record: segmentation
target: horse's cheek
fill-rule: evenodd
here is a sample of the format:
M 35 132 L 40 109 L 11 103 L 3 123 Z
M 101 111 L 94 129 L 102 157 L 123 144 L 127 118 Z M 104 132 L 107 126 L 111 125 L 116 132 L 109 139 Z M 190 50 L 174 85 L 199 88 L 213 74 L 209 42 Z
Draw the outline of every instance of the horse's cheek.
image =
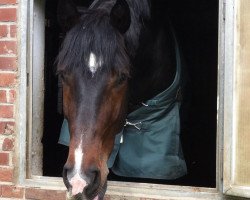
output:
M 66 118 L 70 118 L 75 112 L 75 108 L 73 98 L 74 94 L 74 90 L 72 90 L 69 86 L 65 85 L 63 87 L 63 109 L 64 115 Z

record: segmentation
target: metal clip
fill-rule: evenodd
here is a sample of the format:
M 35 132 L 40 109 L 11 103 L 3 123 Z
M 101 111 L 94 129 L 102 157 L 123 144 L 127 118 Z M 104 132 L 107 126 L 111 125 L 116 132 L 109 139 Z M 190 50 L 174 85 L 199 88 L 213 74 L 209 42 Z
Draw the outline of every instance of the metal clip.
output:
M 120 142 L 120 144 L 122 144 L 124 140 L 123 135 L 121 135 Z
M 141 130 L 141 128 L 137 125 L 139 125 L 143 124 L 140 122 L 136 123 L 132 123 L 128 121 L 127 120 L 126 118 L 126 122 L 124 126 L 126 127 L 127 125 L 132 126 L 134 126 L 137 130 Z

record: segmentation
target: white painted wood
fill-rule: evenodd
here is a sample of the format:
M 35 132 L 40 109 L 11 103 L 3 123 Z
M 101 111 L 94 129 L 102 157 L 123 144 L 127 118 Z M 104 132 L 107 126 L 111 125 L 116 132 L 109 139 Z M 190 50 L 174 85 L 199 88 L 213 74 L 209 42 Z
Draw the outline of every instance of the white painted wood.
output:
M 111 199 L 119 199 L 123 200 L 126 199 L 130 200 L 135 199 L 146 198 L 150 199 L 150 198 L 162 200 L 161 199 L 190 199 L 204 200 L 202 199 L 212 200 L 210 199 L 217 200 L 222 199 L 222 198 L 216 189 L 212 188 L 206 188 L 194 187 L 182 186 L 162 185 L 154 184 L 138 183 L 122 182 L 108 181 L 108 189 L 106 194 L 111 196 Z M 65 190 L 66 189 L 61 178 L 42 177 L 38 176 L 33 176 L 33 178 L 26 181 L 26 187 L 31 187 L 35 185 L 42 189 Z
M 31 159 L 32 163 L 31 167 L 31 171 L 33 175 L 42 175 L 43 173 L 42 169 L 43 163 L 43 146 L 41 142 L 43 134 L 44 102 L 44 66 L 45 44 L 45 0 L 34 0 L 33 21 L 33 26 L 32 49 L 32 73 L 31 71 L 32 77 L 32 105 L 30 105 L 32 108 L 32 122 L 31 120 L 32 128 L 32 145 L 29 153 L 31 153 Z
M 27 177 L 30 177 L 31 171 L 31 167 L 32 159 L 30 151 L 32 148 L 32 116 L 33 108 L 32 103 L 33 99 L 32 90 L 32 78 L 33 80 L 32 72 L 33 66 L 32 68 L 33 58 L 32 54 L 33 50 L 33 26 L 34 24 L 33 19 L 34 1 L 29 1 L 28 6 L 28 12 L 29 14 L 27 24 L 28 24 L 27 39 L 27 48 L 28 46 L 27 53 L 27 102 L 27 111 L 26 109 L 27 115 L 27 128 L 26 139 L 27 145 L 26 150 L 27 148 L 27 152 L 26 154 L 28 159 L 27 159 L 26 164 L 27 172 L 26 170 Z
M 17 162 L 16 170 L 17 180 L 18 184 L 22 185 L 24 183 L 26 176 L 26 143 L 27 129 L 26 127 L 27 117 L 27 67 L 28 63 L 27 56 L 28 51 L 27 46 L 28 40 L 27 35 L 28 37 L 28 16 L 29 0 L 23 0 L 19 2 L 18 23 L 17 38 L 18 36 L 18 59 L 19 79 L 19 83 L 17 92 L 18 100 L 16 104 L 16 125 L 17 123 L 16 132 L 17 130 L 16 139 L 16 152 L 15 150 Z
M 223 189 L 223 181 L 222 183 L 223 177 L 223 141 L 224 129 L 223 125 L 224 113 L 224 82 L 225 60 L 225 9 L 225 0 L 220 0 L 219 3 L 219 17 L 218 46 L 218 78 L 217 76 L 218 81 L 217 92 L 218 90 L 217 99 L 217 138 L 216 165 L 216 187 L 221 193 Z
M 223 81 L 224 93 L 223 105 L 224 115 L 223 123 L 224 129 L 223 127 L 224 139 L 224 147 L 223 180 L 223 191 L 226 195 L 231 186 L 231 182 L 232 158 L 232 149 L 231 147 L 233 140 L 232 141 L 233 135 L 233 93 L 234 87 L 233 89 L 234 71 L 234 46 L 235 42 L 234 38 L 235 22 L 235 0 L 228 0 L 224 2 L 225 8 L 225 46 L 224 50 L 225 54 L 224 63 L 224 77 Z
M 237 161 L 237 149 L 238 133 L 239 129 L 237 129 L 238 123 L 237 113 L 239 106 L 237 103 L 237 92 L 240 88 L 238 83 L 236 73 L 239 69 L 241 67 L 238 62 L 240 58 L 244 58 L 244 56 L 240 55 L 241 50 L 238 43 L 240 31 L 247 30 L 239 26 L 239 17 L 244 13 L 240 13 L 239 5 L 243 2 L 239 0 L 227 0 L 226 3 L 225 44 L 225 61 L 224 98 L 224 155 L 223 192 L 227 195 L 250 198 L 250 186 L 244 185 L 236 181 L 237 173 L 236 167 Z
M 141 198 L 150 199 L 163 200 L 242 200 L 244 199 L 232 196 L 223 196 L 217 189 L 213 188 L 208 188 L 194 187 L 184 186 L 162 185 L 154 184 L 138 183 L 122 182 L 108 181 L 108 189 L 106 194 L 113 200 L 141 200 Z M 66 189 L 63 183 L 62 178 L 46 177 L 38 176 L 33 176 L 32 179 L 26 179 L 24 186 L 27 187 L 35 187 L 46 190 L 52 190 L 65 191 Z
M 17 144 L 18 152 L 17 150 L 18 166 L 17 171 L 19 184 L 24 183 L 26 178 L 31 177 L 31 173 L 38 175 L 42 175 L 42 146 L 40 142 L 42 136 L 43 116 L 43 101 L 44 89 L 43 82 L 44 44 L 45 46 L 44 37 L 44 0 L 38 0 L 32 1 L 26 0 L 19 1 L 18 48 L 19 74 L 19 84 L 17 108 L 16 116 L 17 126 Z M 33 156 L 31 155 L 33 150 Z M 31 123 L 35 121 L 35 123 Z

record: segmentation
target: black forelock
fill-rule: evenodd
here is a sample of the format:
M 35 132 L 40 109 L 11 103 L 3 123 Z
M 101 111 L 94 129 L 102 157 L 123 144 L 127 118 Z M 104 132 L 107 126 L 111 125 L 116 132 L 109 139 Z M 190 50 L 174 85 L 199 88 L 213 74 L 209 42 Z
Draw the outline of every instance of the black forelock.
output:
M 90 10 L 92 9 L 86 11 L 82 16 L 79 21 L 67 34 L 64 40 L 59 53 L 57 60 L 57 72 L 59 73 L 63 71 L 70 71 L 78 69 L 84 72 L 89 71 L 87 65 L 90 54 L 93 53 L 97 56 L 96 57 L 102 59 L 102 65 L 99 69 L 110 71 L 114 71 L 120 73 L 129 73 L 129 65 L 130 65 L 128 56 L 126 52 L 123 36 L 119 32 L 113 28 L 109 22 L 109 13 L 104 10 L 99 9 L 97 10 Z

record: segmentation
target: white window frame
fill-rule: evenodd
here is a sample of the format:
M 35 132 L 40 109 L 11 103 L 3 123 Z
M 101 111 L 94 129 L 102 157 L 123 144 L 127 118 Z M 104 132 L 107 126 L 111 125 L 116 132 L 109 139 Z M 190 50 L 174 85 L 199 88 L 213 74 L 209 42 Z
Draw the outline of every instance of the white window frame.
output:
M 236 0 L 219 0 L 219 41 L 218 80 L 218 109 L 217 138 L 216 181 L 216 188 L 208 188 L 181 186 L 151 184 L 139 183 L 132 183 L 109 181 L 107 194 L 114 196 L 163 199 L 211 199 L 215 200 L 220 199 L 228 199 L 223 193 L 236 195 L 234 188 L 232 189 L 230 180 L 231 170 L 231 160 L 230 155 L 223 152 L 231 152 L 230 146 L 232 142 L 231 138 L 232 130 L 232 125 L 233 86 L 233 82 L 234 34 L 235 11 L 234 6 Z M 28 187 L 37 187 L 47 189 L 65 190 L 62 178 L 46 177 L 40 176 L 41 168 L 34 172 L 37 175 L 32 175 L 34 171 L 31 166 L 31 162 L 26 161 L 32 159 L 31 141 L 39 142 L 41 134 L 34 139 L 31 134 L 34 130 L 41 133 L 41 129 L 42 120 L 40 116 L 43 111 L 39 110 L 39 104 L 43 106 L 43 101 L 36 104 L 35 106 L 38 110 L 34 111 L 39 113 L 37 118 L 33 117 L 34 109 L 34 98 L 28 95 L 34 91 L 28 89 L 32 87 L 27 87 L 27 81 L 29 84 L 36 84 L 32 80 L 32 76 L 28 77 L 27 75 L 32 73 L 34 69 L 34 64 L 41 65 L 43 59 L 37 64 L 33 59 L 37 54 L 32 49 L 34 38 L 37 34 L 33 32 L 34 19 L 33 0 L 21 0 L 19 3 L 19 91 L 19 97 L 17 117 L 17 138 L 18 144 L 16 154 L 18 161 L 18 166 L 16 173 L 18 176 L 18 184 Z M 41 125 L 32 123 L 32 119 L 40 121 Z M 38 92 L 42 92 L 44 87 L 40 81 L 41 86 Z M 44 46 L 42 45 L 39 53 L 44 52 Z M 36 161 L 38 165 L 42 158 L 41 157 Z M 39 155 L 40 149 L 34 154 Z M 225 177 L 224 184 L 223 188 L 223 177 Z M 43 69 L 39 72 L 43 74 Z M 29 111 L 32 106 L 33 111 Z M 42 20 L 40 23 L 44 23 Z
M 224 166 L 223 175 L 224 179 L 223 184 L 223 191 L 226 195 L 239 196 L 247 198 L 250 198 L 250 186 L 243 186 L 235 184 L 235 176 L 236 168 L 235 170 L 236 162 L 236 145 L 237 133 L 235 128 L 237 121 L 237 115 L 235 114 L 237 109 L 236 96 L 236 75 L 237 59 L 237 42 L 239 35 L 236 33 L 239 31 L 237 26 L 240 15 L 240 10 L 239 8 L 240 4 L 240 0 L 226 0 L 230 2 L 230 6 L 227 6 L 226 15 L 226 22 L 225 26 L 228 27 L 225 31 L 225 64 L 226 68 L 224 78 L 225 76 L 224 99 L 224 134 Z

